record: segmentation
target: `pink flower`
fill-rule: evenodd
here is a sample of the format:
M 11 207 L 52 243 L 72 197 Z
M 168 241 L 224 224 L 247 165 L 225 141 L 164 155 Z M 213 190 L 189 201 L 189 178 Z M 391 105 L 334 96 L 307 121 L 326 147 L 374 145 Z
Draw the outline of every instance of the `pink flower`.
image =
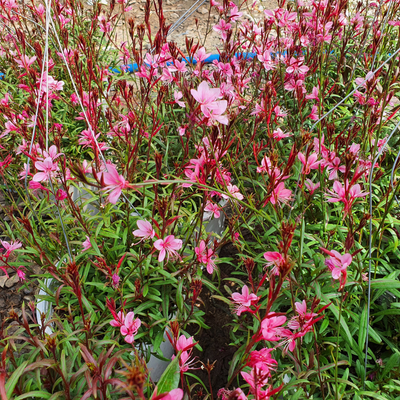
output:
M 98 17 L 99 25 L 99 29 L 104 33 L 110 33 L 112 29 L 111 24 L 108 20 L 107 22 L 105 15 L 104 16 L 103 14 Z
M 329 180 L 338 179 L 338 171 L 342 172 L 343 173 L 345 172 L 346 168 L 345 166 L 340 166 L 340 159 L 337 157 L 335 157 L 332 162 L 328 164 L 327 169 L 328 173 L 330 170 Z
M 353 95 L 357 100 L 360 105 L 365 105 L 366 103 L 366 99 L 364 95 L 360 92 L 357 90 L 356 90 Z
M 213 27 L 213 30 L 220 33 L 223 40 L 226 40 L 227 38 L 227 33 L 226 31 L 230 30 L 232 26 L 229 22 L 228 24 L 224 19 L 221 19 L 218 24 Z
M 194 56 L 194 59 L 199 63 L 200 63 L 208 58 L 211 54 L 212 53 L 206 53 L 206 51 L 204 47 L 201 47 L 201 48 L 197 50 Z
M 143 241 L 145 239 L 150 239 L 154 237 L 155 233 L 155 232 L 152 226 L 148 221 L 142 220 L 137 220 L 137 225 L 139 229 L 133 231 L 133 235 L 137 237 L 141 237 Z
M 264 400 L 268 400 L 270 397 L 267 391 L 260 390 L 268 384 L 268 374 L 261 370 L 255 367 L 249 373 L 241 371 L 242 378 L 250 385 L 250 391 L 254 394 L 256 399 Z
M 4 255 L 7 259 L 10 256 L 13 251 L 21 247 L 22 247 L 22 243 L 21 243 L 17 241 L 13 241 L 10 243 L 9 243 L 6 241 L 4 241 L 0 240 L 0 241 L 2 245 L 6 251 Z
M 250 353 L 250 359 L 247 365 L 253 368 L 253 367 L 257 368 L 267 374 L 268 378 L 271 376 L 270 371 L 275 369 L 278 364 L 276 360 L 271 357 L 271 352 L 274 350 L 270 348 L 264 348 L 259 351 L 255 350 Z
M 244 196 L 240 193 L 239 188 L 235 185 L 228 184 L 227 187 L 228 191 L 232 197 L 233 197 L 239 200 L 243 200 Z M 221 195 L 224 199 L 228 199 L 230 198 L 228 195 L 222 194 Z
M 28 186 L 37 196 L 37 191 L 40 190 L 47 192 L 49 192 L 49 190 L 38 182 L 32 181 L 30 181 Z
M 186 338 L 183 334 L 177 340 L 175 349 L 177 352 L 182 351 L 179 362 L 180 366 L 180 370 L 183 372 L 187 372 L 189 369 L 194 360 L 190 360 L 190 358 L 192 354 L 192 348 L 193 348 L 195 344 L 193 342 L 193 337 Z M 172 361 L 175 357 L 175 355 L 172 355 Z
M 178 91 L 174 91 L 174 95 L 175 103 L 177 103 L 179 106 L 184 107 L 185 107 L 185 103 L 182 101 L 179 100 L 183 97 L 183 96 L 182 92 Z
M 132 343 L 134 340 L 134 336 L 137 332 L 139 328 L 141 325 L 141 320 L 138 318 L 134 319 L 134 312 L 128 312 L 124 319 L 123 323 L 120 328 L 120 330 L 121 334 L 126 337 L 124 338 L 127 343 Z
M 214 101 L 205 105 L 201 105 L 201 109 L 206 118 L 208 118 L 210 123 L 207 125 L 210 125 L 214 123 L 214 122 L 218 122 L 224 125 L 228 125 L 229 120 L 228 119 L 226 115 L 221 115 L 226 111 L 227 107 L 227 101 L 225 100 L 221 100 L 219 101 Z
M 287 133 L 283 132 L 280 128 L 277 128 L 273 133 L 273 138 L 279 141 L 284 138 L 289 137 L 293 135 L 292 133 Z
M 349 188 L 349 182 L 346 180 L 344 187 L 338 180 L 333 183 L 333 191 L 329 190 L 328 189 L 328 193 L 332 196 L 326 200 L 329 202 L 338 202 L 340 201 L 344 203 L 344 218 L 349 213 L 355 200 L 360 197 L 364 197 L 369 194 L 365 192 L 361 192 L 361 188 L 359 184 L 357 184 Z
M 310 119 L 315 121 L 318 120 L 318 107 L 315 105 L 313 105 L 311 112 L 309 115 L 309 117 Z
M 90 241 L 90 239 L 87 235 L 86 237 L 86 240 L 83 242 L 82 243 L 83 248 L 82 252 L 86 251 L 92 247 L 92 245 Z
M 251 308 L 252 304 L 254 307 L 260 298 L 253 293 L 250 294 L 247 285 L 242 286 L 242 293 L 233 293 L 232 296 L 233 301 L 239 306 L 236 310 L 236 315 L 240 316 L 242 312 L 252 311 Z
M 57 163 L 54 163 L 51 157 L 47 157 L 44 161 L 36 161 L 35 164 L 36 169 L 43 172 L 36 173 L 33 177 L 33 181 L 36 182 L 47 181 L 53 177 L 55 171 L 58 171 L 58 167 Z
M 197 256 L 197 260 L 201 263 L 202 263 L 206 264 L 207 272 L 210 274 L 212 274 L 215 268 L 214 255 L 213 249 L 207 248 L 206 244 L 204 240 L 203 239 L 200 243 L 199 247 L 195 247 L 195 252 Z
M 155 242 L 154 243 L 154 247 L 158 250 L 160 251 L 158 258 L 158 261 L 161 262 L 164 260 L 166 255 L 167 255 L 167 261 L 170 256 L 174 257 L 178 257 L 177 250 L 181 249 L 182 245 L 182 240 L 178 239 L 175 239 L 174 235 L 168 235 L 164 240 L 160 239 Z
M 269 200 L 274 205 L 278 203 L 279 202 L 286 204 L 290 201 L 292 195 L 292 191 L 288 189 L 285 189 L 285 187 L 284 182 L 280 182 L 274 189 L 272 195 Z
M 305 174 L 305 175 L 309 174 L 311 170 L 316 169 L 318 169 L 319 165 L 320 165 L 321 161 L 317 161 L 318 155 L 315 153 L 310 154 L 306 160 L 305 156 L 300 152 L 298 154 L 299 161 L 300 160 L 303 165 L 303 167 L 301 173 Z
M 186 127 L 184 126 L 180 126 L 178 129 L 179 136 L 184 136 L 186 132 Z
M 366 82 L 370 81 L 374 76 L 374 75 L 373 71 L 369 71 L 365 77 L 366 78 L 356 78 L 355 81 L 358 86 L 361 86 L 366 87 Z M 400 22 L 399 23 L 400 25 Z
M 306 99 L 310 99 L 315 100 L 318 102 L 319 102 L 319 86 L 315 87 L 313 87 L 312 92 L 308 95 L 306 95 Z
M 19 66 L 20 68 L 27 69 L 36 61 L 37 57 L 35 56 L 34 56 L 30 58 L 26 55 L 20 55 L 21 59 L 20 60 L 16 59 L 15 61 Z
M 230 15 L 230 20 L 233 22 L 237 21 L 243 14 L 243 13 L 238 11 L 238 7 L 232 2 L 229 3 L 229 4 L 231 8 Z
M 282 108 L 282 111 L 280 106 L 275 106 L 273 112 L 274 110 L 274 112 L 277 118 L 278 117 L 286 117 L 287 115 L 287 114 Z
M 48 151 L 40 149 L 37 151 L 44 159 L 49 157 L 54 161 L 61 155 L 64 153 L 58 153 L 57 147 L 54 145 L 52 145 L 48 150 Z
M 267 315 L 261 323 L 261 331 L 262 339 L 269 341 L 276 341 L 280 339 L 280 334 L 282 329 L 284 329 L 280 327 L 286 322 L 286 317 L 282 316 L 270 317 Z
M 174 62 L 174 66 L 177 72 L 183 73 L 187 72 L 186 63 L 185 61 L 181 61 L 175 60 Z M 171 69 L 172 71 L 174 70 L 172 69 Z
M 279 275 L 280 273 L 281 267 L 285 265 L 285 260 L 281 254 L 277 252 L 268 252 L 264 253 L 264 258 L 269 262 L 264 266 L 267 267 L 274 265 L 274 267 L 271 271 L 271 273 L 275 275 Z
M 293 317 L 288 323 L 288 327 L 293 330 L 300 329 L 305 325 L 312 321 L 313 317 L 318 315 L 315 313 L 307 313 L 307 305 L 305 300 L 304 299 L 301 303 L 299 302 L 295 302 L 295 307 L 298 314 L 298 315 Z
M 332 279 L 340 279 L 340 285 L 339 290 L 342 290 L 346 282 L 347 274 L 347 267 L 352 263 L 352 258 L 351 254 L 347 253 L 342 255 L 338 252 L 334 250 L 330 250 L 331 258 L 325 260 L 326 265 L 332 273 Z
M 113 274 L 112 277 L 112 282 L 111 284 L 114 289 L 117 289 L 119 285 L 120 280 L 120 276 L 117 274 Z
M 162 394 L 158 395 L 157 394 L 157 387 L 156 387 L 152 400 L 182 400 L 184 394 L 183 390 L 179 388 L 171 390 L 170 392 L 163 395 Z
M 305 184 L 311 195 L 314 193 L 316 189 L 320 187 L 320 182 L 319 182 L 315 184 L 309 179 L 307 179 L 305 183 Z
M 328 198 L 328 202 L 336 202 L 341 201 L 345 203 L 346 205 L 347 201 L 346 196 L 346 191 L 345 189 L 339 181 L 335 181 L 333 184 L 333 191 L 329 190 L 327 191 L 334 197 Z
M 202 105 L 207 105 L 213 102 L 217 99 L 221 97 L 220 88 L 210 88 L 207 82 L 203 81 L 204 82 L 201 82 L 197 90 L 193 89 L 191 89 L 191 93 L 194 98 L 198 102 Z
M 56 193 L 55 197 L 57 201 L 62 201 L 68 197 L 67 193 L 63 190 L 62 189 L 58 189 Z
M 20 280 L 20 281 L 24 281 L 26 278 L 25 274 L 22 270 L 22 268 L 23 268 L 25 267 L 21 266 L 17 269 L 17 274 Z
M 119 311 L 118 314 L 113 313 L 114 319 L 115 320 L 110 321 L 110 325 L 114 327 L 121 327 L 124 323 L 125 316 L 124 315 L 123 311 Z
M 300 74 L 304 75 L 305 74 L 309 71 L 309 67 L 303 64 L 302 60 L 298 60 L 292 57 L 290 60 L 290 64 L 287 68 L 286 71 L 288 74 L 292 74 L 297 73 L 295 74 Z
M 214 218 L 219 218 L 220 216 L 220 209 L 221 209 L 218 204 L 213 203 L 210 201 L 208 201 L 205 208 L 205 211 L 210 212 L 214 214 Z
M 89 130 L 83 130 L 80 134 L 78 142 L 81 145 L 85 147 L 89 147 L 93 149 L 98 147 L 101 151 L 107 150 L 109 148 L 106 144 L 105 142 L 96 142 L 100 135 L 100 133 L 94 136 L 94 134 Z
M 124 178 L 122 175 L 119 175 L 116 169 L 113 165 L 107 165 L 107 171 L 103 172 L 104 182 L 107 187 L 105 190 L 106 192 L 110 192 L 109 194 L 108 201 L 113 204 L 116 204 L 122 192 L 122 190 L 130 187 L 128 182 Z

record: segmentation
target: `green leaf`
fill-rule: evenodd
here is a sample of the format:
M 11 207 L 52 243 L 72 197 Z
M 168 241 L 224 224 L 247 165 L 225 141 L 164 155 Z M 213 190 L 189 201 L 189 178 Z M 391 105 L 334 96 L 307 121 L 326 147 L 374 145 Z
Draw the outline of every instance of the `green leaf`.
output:
M 392 289 L 396 289 L 400 288 L 400 281 L 393 279 L 387 279 L 381 278 L 383 279 L 376 279 L 371 281 L 371 288 L 376 289 L 385 289 L 387 290 Z
M 184 311 L 183 306 L 184 301 L 183 298 L 182 292 L 183 282 L 183 278 L 179 283 L 176 295 L 176 302 L 179 312 L 183 314 Z
M 358 340 L 358 344 L 361 351 L 365 350 L 364 349 L 366 339 L 368 322 L 367 320 L 368 312 L 367 305 L 365 305 L 360 318 L 360 323 Z
M 27 398 L 35 397 L 37 398 L 48 399 L 52 396 L 50 393 L 42 391 L 33 391 L 26 393 L 15 398 L 14 400 L 21 400 Z
M 359 395 L 368 396 L 374 398 L 374 399 L 383 400 L 388 400 L 388 398 L 381 395 L 377 393 L 369 391 L 361 391 L 356 393 Z
M 163 393 L 167 393 L 174 389 L 178 388 L 179 383 L 180 379 L 180 370 L 179 361 L 181 353 L 180 352 L 168 366 L 160 378 L 157 385 L 155 390 L 157 390 L 157 395 Z M 154 396 L 154 392 L 153 394 L 152 398 Z
M 342 336 L 349 344 L 351 348 L 355 351 L 360 359 L 363 359 L 363 354 L 362 352 L 356 344 L 347 324 L 346 319 L 344 313 L 342 313 L 342 318 L 340 318 L 340 323 L 341 327 L 345 333 L 346 334 Z M 329 310 L 333 313 L 337 320 L 339 320 L 339 309 L 333 303 L 328 307 L 328 311 Z M 327 305 L 330 302 L 325 294 L 322 294 L 322 298 Z
M 15 387 L 20 377 L 23 373 L 29 361 L 25 361 L 16 369 L 6 383 L 5 386 L 7 398 L 10 399 L 13 393 Z
M 400 356 L 398 353 L 394 353 L 385 364 L 385 367 L 382 373 L 382 375 L 385 379 L 390 372 L 396 372 L 396 367 L 398 371 L 398 367 L 400 363 Z
M 222 296 L 214 295 L 211 296 L 211 297 L 219 300 L 224 302 L 230 306 L 232 305 L 232 302 L 228 299 Z

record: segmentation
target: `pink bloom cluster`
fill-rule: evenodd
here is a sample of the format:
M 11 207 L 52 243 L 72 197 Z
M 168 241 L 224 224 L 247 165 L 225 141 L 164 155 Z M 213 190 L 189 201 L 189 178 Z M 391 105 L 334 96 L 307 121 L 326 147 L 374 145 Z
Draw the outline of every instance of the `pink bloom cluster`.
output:
M 212 274 L 215 268 L 215 260 L 214 253 L 212 249 L 208 248 L 204 240 L 203 239 L 200 243 L 199 247 L 195 247 L 195 252 L 197 256 L 197 260 L 201 263 L 206 265 L 207 273 Z
M 134 319 L 134 312 L 129 312 L 125 315 L 121 310 L 118 314 L 114 315 L 114 319 L 109 324 L 115 327 L 120 327 L 120 331 L 124 338 L 127 343 L 133 343 L 134 339 L 134 336 L 137 332 L 141 325 L 141 320 L 138 318 Z
M 180 366 L 180 370 L 183 372 L 187 372 L 190 368 L 193 363 L 194 359 L 189 358 L 192 356 L 192 350 L 195 344 L 193 341 L 193 337 L 186 338 L 184 335 L 181 335 L 176 342 L 175 347 L 176 352 L 182 351 L 179 362 Z M 175 355 L 172 355 L 172 361 L 175 357 Z
M 238 316 L 239 316 L 244 312 L 249 312 L 253 313 L 254 311 L 250 308 L 256 306 L 259 300 L 259 297 L 253 293 L 250 294 L 249 289 L 246 284 L 242 288 L 242 293 L 234 293 L 232 294 L 232 298 L 234 302 L 236 305 L 235 311 Z
M 220 88 L 210 88 L 207 82 L 203 81 L 199 86 L 197 90 L 191 88 L 191 93 L 195 100 L 200 103 L 202 112 L 207 119 L 207 124 L 210 125 L 216 122 L 226 125 L 228 124 L 228 119 L 226 115 L 223 115 L 227 108 L 227 100 L 216 100 L 222 97 Z
M 325 249 L 323 249 L 324 252 L 330 255 L 330 258 L 325 260 L 326 265 L 332 274 L 332 278 L 336 280 L 339 279 L 340 283 L 339 291 L 343 289 L 346 282 L 347 276 L 347 268 L 352 262 L 352 255 L 348 253 L 342 255 L 338 252 L 334 250 L 329 251 Z

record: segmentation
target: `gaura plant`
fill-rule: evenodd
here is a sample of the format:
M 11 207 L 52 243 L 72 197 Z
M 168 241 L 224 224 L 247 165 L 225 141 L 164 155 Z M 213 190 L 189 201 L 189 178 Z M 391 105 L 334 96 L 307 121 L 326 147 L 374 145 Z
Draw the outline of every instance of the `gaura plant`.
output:
M 366 5 L 339 0 L 280 2 L 275 10 L 260 10 L 261 3 L 210 2 L 210 11 L 219 17 L 212 28 L 222 39 L 217 49 L 208 49 L 188 38 L 184 49 L 169 41 L 162 1 L 146 1 L 144 22 L 129 17 L 129 4 L 122 1 L 87 8 L 77 1 L 20 4 L 10 0 L 0 2 L 2 20 L 0 69 L 4 74 L 1 83 L 1 187 L 6 203 L 2 208 L 10 220 L 1 220 L 4 274 L 13 269 L 23 282 L 35 263 L 44 272 L 36 277 L 54 312 L 37 318 L 34 301 L 23 307 L 20 317 L 14 310 L 2 324 L 0 384 L 1 400 L 30 398 L 103 399 L 140 398 L 178 400 L 186 397 L 234 399 L 399 399 L 399 279 L 397 172 L 398 117 L 399 1 L 391 0 Z M 195 339 L 207 326 L 207 310 L 201 305 L 206 290 L 215 301 L 229 306 L 230 328 L 229 345 L 235 348 L 228 374 L 212 385 L 213 364 L 196 355 L 203 345 Z M 170 363 L 161 378 L 155 383 L 145 363 L 152 355 Z M 204 214 L 227 217 L 222 235 L 207 232 Z M 125 19 L 130 40 L 121 43 L 115 38 L 116 23 Z M 176 354 L 165 359 L 160 347 L 166 336 Z M 227 243 L 233 244 L 232 257 L 218 257 L 219 250 Z M 201 367 L 207 372 L 208 380 L 200 378 Z M 212 52 L 218 55 L 211 64 L 207 63 Z M 51 277 L 54 290 L 45 284 Z

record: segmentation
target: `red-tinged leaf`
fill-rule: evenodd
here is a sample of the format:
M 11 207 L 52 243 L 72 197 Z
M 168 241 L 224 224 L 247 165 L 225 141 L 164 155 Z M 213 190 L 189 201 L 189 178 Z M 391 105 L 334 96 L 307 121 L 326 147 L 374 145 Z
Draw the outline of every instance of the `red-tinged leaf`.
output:
M 86 363 L 88 363 L 93 364 L 97 369 L 98 365 L 97 362 L 88 350 L 83 344 L 79 344 L 80 346 L 81 352 L 84 359 Z
M 359 248 L 361 249 L 356 250 L 355 252 L 351 254 L 353 258 L 364 249 Z
M 109 360 L 109 361 L 106 366 L 104 374 L 105 379 L 108 379 L 111 374 L 112 370 L 112 369 L 116 363 L 116 362 L 120 360 L 120 355 L 126 350 L 122 350 L 118 352 Z
M 176 216 L 172 218 L 171 218 L 166 222 L 166 226 L 169 226 L 170 225 L 178 219 L 184 217 L 180 215 L 179 215 L 177 216 Z
M 173 341 L 168 331 L 164 332 L 166 333 L 167 337 L 172 345 L 173 345 Z
M 23 325 L 27 332 L 29 336 L 31 336 L 30 331 L 31 333 L 29 326 L 25 310 L 25 306 L 23 302 L 22 311 L 22 315 Z
M 108 379 L 103 383 L 107 384 L 110 384 L 116 386 L 123 386 L 125 383 L 124 382 L 117 378 L 110 378 L 112 379 Z
M 159 231 L 160 229 L 160 227 L 157 221 L 153 218 L 152 217 L 152 221 L 154 225 L 158 228 Z
M 259 289 L 262 285 L 266 279 L 268 275 L 269 274 L 264 274 L 264 275 L 259 283 L 257 287 L 257 291 L 256 289 L 257 293 Z
M 59 301 L 60 293 L 62 289 L 65 285 L 66 284 L 61 284 L 57 289 L 56 293 L 55 294 L 55 298 L 57 307 L 59 307 Z
M 309 323 L 308 322 L 308 326 L 312 326 L 313 325 L 325 317 L 325 315 L 323 315 L 313 320 Z
M 319 310 L 318 309 L 317 314 L 321 313 L 322 312 L 326 310 L 324 309 L 327 309 L 332 303 L 331 301 L 330 303 L 326 305 Z
M 93 381 L 89 368 L 86 370 L 85 371 L 85 378 L 89 388 L 92 388 L 93 384 Z
M 319 247 L 320 250 L 326 254 L 327 254 L 332 257 L 335 257 L 335 255 L 330 251 L 322 247 Z
M 0 372 L 0 395 L 2 400 L 8 400 L 5 387 L 5 380 L 7 375 L 5 371 L 1 371 L 3 372 Z
M 95 376 L 93 380 L 93 387 L 92 385 L 93 396 L 96 400 L 97 398 L 97 384 L 99 380 L 98 376 Z
M 26 367 L 25 372 L 31 371 L 36 369 L 39 368 L 45 367 L 49 367 L 55 364 L 55 360 L 53 359 L 42 359 L 44 360 L 37 361 L 31 364 Z
M 331 88 L 329 89 L 328 94 L 330 94 L 333 90 L 335 88 L 336 84 L 333 84 Z
M 88 368 L 87 364 L 85 364 L 74 374 L 73 374 L 70 380 L 71 386 L 74 383 L 77 378 L 82 376 L 82 372 L 83 374 Z
M 88 389 L 85 393 L 80 400 L 85 400 L 90 398 L 92 394 L 92 389 Z
M 39 340 L 37 336 L 35 336 L 34 335 L 33 340 L 36 346 L 41 348 L 44 353 L 47 354 L 48 352 L 43 343 Z
M 282 383 L 279 387 L 270 391 L 268 391 L 268 396 L 271 396 L 277 393 L 283 388 L 284 384 Z
M 392 114 L 388 117 L 388 121 L 392 119 L 396 114 L 399 110 L 398 107 L 396 110 L 392 112 Z

